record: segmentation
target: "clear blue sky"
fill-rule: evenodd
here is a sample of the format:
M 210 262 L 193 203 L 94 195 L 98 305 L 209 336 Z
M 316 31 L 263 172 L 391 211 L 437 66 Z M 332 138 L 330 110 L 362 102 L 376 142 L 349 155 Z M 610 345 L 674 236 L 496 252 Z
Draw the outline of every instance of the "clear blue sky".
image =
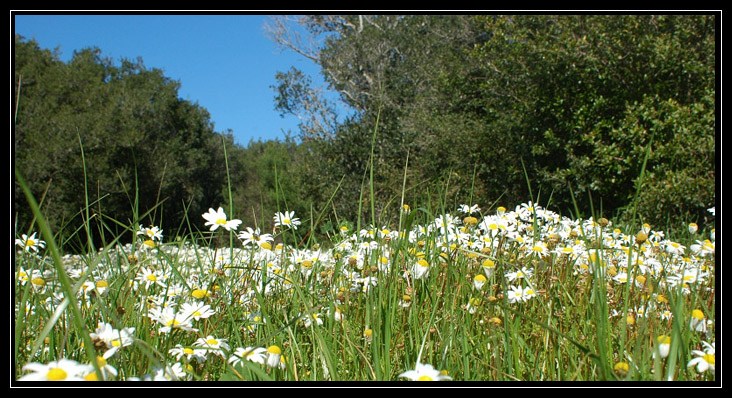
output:
M 209 111 L 217 133 L 231 129 L 237 143 L 246 146 L 251 139 L 260 140 L 285 139 L 284 131 L 291 130 L 295 138 L 298 134 L 297 119 L 291 116 L 282 118 L 274 108 L 275 91 L 270 87 L 276 84 L 275 75 L 277 71 L 287 71 L 292 65 L 317 79 L 320 69 L 311 61 L 290 51 L 281 52 L 264 34 L 263 25 L 268 15 L 86 15 L 14 15 L 15 33 L 37 41 L 41 48 L 53 50 L 58 47 L 62 61 L 68 61 L 76 50 L 96 46 L 102 51 L 102 55 L 113 59 L 117 65 L 122 57 L 134 60 L 141 56 L 147 69 L 157 68 L 163 70 L 165 76 L 182 83 L 179 93 L 181 98 L 198 104 Z

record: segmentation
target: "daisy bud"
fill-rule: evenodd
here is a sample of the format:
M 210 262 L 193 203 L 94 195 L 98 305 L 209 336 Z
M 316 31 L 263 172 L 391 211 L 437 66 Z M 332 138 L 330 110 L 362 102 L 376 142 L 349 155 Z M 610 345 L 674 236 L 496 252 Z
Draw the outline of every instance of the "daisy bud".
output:
M 662 335 L 657 338 L 657 340 L 659 353 L 662 358 L 666 358 L 669 355 L 671 338 L 666 335 Z
M 280 359 L 282 352 L 280 348 L 275 345 L 273 345 L 267 348 L 267 365 L 270 367 L 278 367 L 280 364 Z

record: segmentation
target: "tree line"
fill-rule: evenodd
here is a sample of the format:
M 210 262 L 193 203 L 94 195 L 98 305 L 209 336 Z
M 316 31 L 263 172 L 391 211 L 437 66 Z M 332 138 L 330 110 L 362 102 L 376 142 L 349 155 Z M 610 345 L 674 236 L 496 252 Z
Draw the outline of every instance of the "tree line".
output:
M 14 37 L 14 161 L 56 231 L 64 231 L 72 247 L 87 216 L 95 222 L 94 239 L 116 236 L 132 223 L 161 225 L 169 236 L 202 228 L 200 214 L 221 204 L 251 227 L 271 228 L 271 216 L 277 210 L 292 209 L 304 220 L 320 221 L 314 234 L 334 233 L 344 220 L 393 224 L 402 202 L 435 210 L 471 201 L 486 209 L 535 200 L 576 216 L 617 216 L 633 205 L 643 220 L 661 228 L 677 221 L 702 223 L 715 202 L 716 148 L 716 15 L 478 15 L 322 15 L 273 17 L 267 31 L 279 45 L 303 54 L 319 65 L 327 87 L 314 87 L 311 78 L 295 68 L 277 73 L 272 105 L 282 113 L 300 116 L 300 129 L 283 140 L 235 144 L 230 131 L 216 132 L 205 107 L 178 98 L 179 83 L 164 76 L 161 70 L 146 68 L 141 59 L 112 62 L 97 47 L 78 51 L 66 64 L 52 51 L 40 49 L 35 41 Z M 17 228 L 30 228 L 33 218 L 16 182 L 14 186 L 14 215 Z M 340 116 L 327 92 L 335 92 L 350 112 Z
M 327 83 L 353 111 L 343 123 L 334 124 L 333 105 L 295 68 L 279 75 L 277 109 L 302 117 L 301 132 L 332 166 L 316 192 L 326 192 L 343 174 L 351 186 L 341 193 L 351 198 L 337 202 L 343 207 L 358 203 L 359 185 L 366 170 L 372 138 L 374 142 L 374 180 L 381 205 L 401 194 L 404 165 L 408 163 L 407 196 L 424 192 L 423 181 L 442 181 L 452 200 L 478 202 L 484 207 L 509 206 L 539 197 L 565 214 L 612 217 L 637 212 L 644 221 L 663 228 L 674 222 L 703 222 L 715 200 L 716 56 L 716 15 L 340 15 L 336 16 L 288 16 L 275 19 L 269 26 L 271 38 L 285 48 L 293 49 L 318 63 Z M 357 209 L 343 209 L 350 215 Z

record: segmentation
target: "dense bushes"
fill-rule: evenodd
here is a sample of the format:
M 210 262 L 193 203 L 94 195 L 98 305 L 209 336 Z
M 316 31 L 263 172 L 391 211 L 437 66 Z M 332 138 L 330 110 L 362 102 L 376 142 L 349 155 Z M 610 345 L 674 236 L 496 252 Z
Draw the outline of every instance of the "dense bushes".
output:
M 110 60 L 102 58 L 98 49 L 88 49 L 75 53 L 71 61 L 65 64 L 54 54 L 16 36 L 15 41 L 15 92 L 18 99 L 14 136 L 15 166 L 23 176 L 55 231 L 63 231 L 67 238 L 81 227 L 87 215 L 85 208 L 88 199 L 93 228 L 92 234 L 99 239 L 104 234 L 119 235 L 121 226 L 137 223 L 160 225 L 170 232 L 181 227 L 185 210 L 198 213 L 222 201 L 222 186 L 225 182 L 225 168 L 221 136 L 214 133 L 207 110 L 178 98 L 179 84 L 165 77 L 159 69 L 147 70 L 141 62 L 122 61 L 121 66 L 114 66 Z M 29 228 L 32 218 L 24 197 L 15 183 L 14 200 L 18 229 Z M 74 239 L 86 235 L 76 234 Z
M 482 60 L 485 76 L 483 93 L 491 109 L 510 113 L 512 119 L 486 118 L 498 135 L 519 125 L 525 146 L 512 153 L 525 159 L 538 187 L 551 194 L 557 206 L 564 209 L 572 209 L 571 193 L 579 199 L 581 210 L 588 215 L 590 198 L 609 216 L 637 201 L 645 220 L 663 225 L 670 219 L 700 222 L 704 210 L 714 204 L 715 54 L 715 20 L 713 16 L 662 16 L 644 15 L 622 16 L 524 16 L 482 17 L 484 31 L 492 37 L 473 52 Z M 639 180 L 646 151 L 650 151 L 645 182 Z M 637 184 L 642 185 L 636 198 Z
M 271 214 L 279 210 L 294 210 L 307 222 L 325 209 L 324 227 L 346 220 L 371 222 L 371 210 L 385 224 L 395 219 L 401 199 L 414 206 L 452 207 L 458 203 L 479 203 L 484 209 L 533 199 L 565 213 L 579 211 L 576 217 L 624 215 L 634 208 L 643 221 L 660 228 L 687 222 L 703 223 L 716 199 L 716 20 L 714 15 L 655 15 L 371 16 L 304 16 L 299 23 L 322 44 L 307 56 L 319 63 L 329 89 L 336 92 L 351 114 L 337 118 L 334 105 L 297 69 L 279 74 L 274 106 L 283 113 L 297 113 L 303 122 L 298 139 L 251 143 L 245 148 L 234 144 L 231 134 L 214 132 L 206 109 L 177 98 L 178 83 L 138 62 L 123 61 L 116 67 L 95 48 L 78 52 L 68 64 L 61 63 L 54 54 L 16 36 L 15 45 L 15 77 L 18 102 L 15 130 L 15 161 L 56 229 L 70 222 L 68 232 L 79 227 L 86 194 L 93 204 L 91 213 L 112 229 L 119 227 L 111 221 L 153 223 L 173 232 L 185 229 L 184 212 L 196 214 L 229 201 L 224 144 L 226 149 L 235 215 L 250 225 L 271 228 Z M 16 185 L 14 202 L 19 228 L 25 229 L 32 220 Z M 274 38 L 292 37 L 281 30 Z
M 623 15 L 391 16 L 312 18 L 302 21 L 315 35 L 327 31 L 320 54 L 321 66 L 330 84 L 356 112 L 348 121 L 322 140 L 329 149 L 329 157 L 342 167 L 333 169 L 357 181 L 367 169 L 368 146 L 380 110 L 375 155 L 380 168 L 375 171 L 378 192 L 389 193 L 401 183 L 400 165 L 404 165 L 407 151 L 413 174 L 407 186 L 450 179 L 455 201 L 466 201 L 472 192 L 473 201 L 488 206 L 525 200 L 530 193 L 566 213 L 575 211 L 575 202 L 582 216 L 597 215 L 616 216 L 635 203 L 643 220 L 665 226 L 670 220 L 703 222 L 704 211 L 715 203 L 715 152 L 716 20 L 714 15 Z M 640 180 L 645 153 L 650 152 L 644 181 Z

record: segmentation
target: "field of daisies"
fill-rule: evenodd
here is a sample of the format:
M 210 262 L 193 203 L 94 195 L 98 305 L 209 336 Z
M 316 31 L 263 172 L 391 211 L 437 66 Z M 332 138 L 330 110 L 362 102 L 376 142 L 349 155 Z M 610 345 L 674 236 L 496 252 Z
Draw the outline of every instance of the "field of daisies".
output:
M 343 225 L 337 235 L 324 242 L 298 240 L 293 232 L 308 224 L 291 211 L 274 214 L 268 230 L 242 224 L 219 207 L 201 215 L 208 230 L 196 236 L 169 237 L 156 226 L 136 225 L 129 231 L 136 241 L 126 244 L 112 243 L 87 255 L 64 255 L 36 230 L 15 237 L 14 278 L 14 379 L 18 381 L 405 381 L 715 381 L 715 234 L 713 226 L 701 230 L 693 223 L 684 231 L 660 231 L 649 225 L 615 225 L 607 219 L 570 219 L 529 201 L 513 208 L 484 209 L 466 204 L 438 214 L 404 205 L 394 225 Z

